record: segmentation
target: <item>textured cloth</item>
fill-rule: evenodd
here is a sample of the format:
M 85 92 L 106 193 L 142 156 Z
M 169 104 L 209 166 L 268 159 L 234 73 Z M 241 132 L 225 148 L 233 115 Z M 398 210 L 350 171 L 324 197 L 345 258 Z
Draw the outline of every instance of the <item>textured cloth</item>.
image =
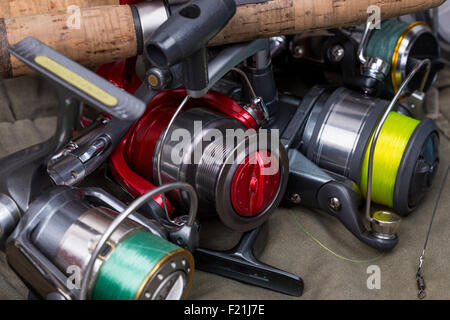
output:
M 54 88 L 47 82 L 42 80 L 42 78 L 34 76 L 35 77 L 24 77 L 4 80 L 0 81 L 0 158 L 38 143 L 46 140 L 52 136 L 56 127 L 56 117 L 58 105 L 58 100 Z M 23 283 L 9 267 L 7 264 L 5 254 L 0 251 L 0 299 L 23 299 L 27 297 L 28 290 Z
M 376 261 L 368 263 L 352 263 L 338 258 L 322 248 L 298 228 L 291 214 L 313 235 L 334 251 L 343 256 L 355 259 L 371 259 L 381 254 L 359 242 L 338 220 L 322 212 L 305 209 L 299 206 L 291 209 L 281 208 L 276 211 L 268 222 L 268 241 L 261 257 L 262 261 L 298 275 L 304 279 L 305 289 L 301 299 L 415 299 L 417 295 L 415 275 L 427 228 L 444 170 L 450 161 L 450 142 L 443 134 L 440 141 L 441 164 L 433 187 L 421 205 L 411 216 L 404 218 L 399 231 L 400 241 L 396 248 Z M 56 97 L 48 85 L 33 78 L 5 80 L 0 86 L 3 96 L 0 100 L 0 157 L 37 142 L 51 135 L 57 103 Z M 446 184 L 437 214 L 429 244 L 424 268 L 428 299 L 450 299 L 450 277 L 448 273 L 448 257 L 450 253 L 450 236 L 448 229 L 450 222 L 450 183 Z M 196 271 L 188 299 L 291 299 L 292 297 L 244 284 L 208 273 Z M 450 105 L 450 71 L 446 70 L 441 75 L 435 91 L 430 93 L 427 103 L 427 113 L 436 120 L 442 131 L 449 133 Z M 238 242 L 239 234 L 227 230 L 215 220 L 202 225 L 202 245 L 213 249 L 226 249 Z M 26 298 L 27 289 L 6 264 L 4 255 L 0 253 L 0 299 L 11 299 Z M 381 273 L 381 289 L 367 289 L 367 268 L 371 265 L 379 266 Z

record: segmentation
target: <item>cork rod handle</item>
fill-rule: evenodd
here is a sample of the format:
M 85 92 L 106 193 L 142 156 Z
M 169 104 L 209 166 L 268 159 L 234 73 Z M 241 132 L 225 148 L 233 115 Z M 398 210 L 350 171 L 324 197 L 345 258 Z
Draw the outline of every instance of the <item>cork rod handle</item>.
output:
M 56 11 L 67 10 L 70 6 L 74 5 L 82 8 L 106 5 L 119 5 L 119 0 L 0 0 L 0 17 L 5 18 L 12 17 L 25 16 L 48 13 Z
M 67 22 L 71 15 L 65 11 L 61 11 L 33 16 L 13 17 L 0 19 L 0 77 L 11 77 L 30 73 L 31 70 L 9 54 L 6 48 L 29 36 L 33 36 L 77 62 L 89 67 L 130 57 L 137 54 L 137 39 L 133 16 L 130 6 L 112 5 L 108 6 L 81 8 L 80 28 L 69 28 Z M 227 25 L 208 45 L 216 45 L 248 41 L 255 39 L 279 35 L 294 34 L 317 29 L 333 28 L 362 23 L 368 18 L 367 8 L 372 5 L 378 6 L 383 19 L 429 9 L 442 4 L 445 0 L 295 0 L 273 0 L 267 2 L 239 6 L 235 15 Z

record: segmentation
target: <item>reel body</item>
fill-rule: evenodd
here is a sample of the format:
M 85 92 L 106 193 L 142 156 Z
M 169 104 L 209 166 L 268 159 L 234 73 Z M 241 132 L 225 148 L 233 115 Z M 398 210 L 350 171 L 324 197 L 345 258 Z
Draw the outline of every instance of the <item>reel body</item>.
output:
M 111 204 L 118 202 L 112 197 L 98 190 L 92 193 L 88 190 L 76 189 L 65 187 L 56 187 L 33 202 L 6 244 L 6 251 L 9 264 L 41 297 L 46 298 L 56 293 L 63 299 L 73 299 L 78 298 L 81 280 L 85 275 L 86 266 L 100 237 L 117 214 L 104 200 L 111 199 Z M 88 297 L 92 299 L 179 299 L 185 297 L 192 281 L 194 267 L 191 253 L 169 242 L 160 236 L 162 227 L 158 230 L 146 227 L 131 218 L 123 222 L 112 235 L 95 262 L 94 270 L 90 278 Z M 95 197 L 99 192 L 103 195 L 100 199 Z
M 231 99 L 212 90 L 200 99 L 191 100 L 174 122 L 167 136 L 175 139 L 167 139 L 162 147 L 161 142 L 162 135 L 179 103 L 185 95 L 185 90 L 170 90 L 162 92 L 153 99 L 143 117 L 134 125 L 112 156 L 112 171 L 116 179 L 133 194 L 142 192 L 143 180 L 149 184 L 158 184 L 157 167 L 157 154 L 161 146 L 161 173 L 163 183 L 178 181 L 187 182 L 194 186 L 199 196 L 199 213 L 205 217 L 217 213 L 222 222 L 229 228 L 239 231 L 246 231 L 256 228 L 266 221 L 280 202 L 286 188 L 288 172 L 287 154 L 280 142 L 269 134 L 257 131 L 257 123 L 251 114 Z M 171 192 L 166 195 L 173 206 L 181 210 L 189 203 L 183 192 Z M 184 133 L 188 137 L 180 149 L 180 139 Z M 274 168 L 274 172 L 269 172 L 270 168 Z
M 340 88 L 333 91 L 324 90 L 318 98 L 314 92 L 306 96 L 300 107 L 306 110 L 311 110 L 303 132 L 301 150 L 312 161 L 322 168 L 350 179 L 356 183 L 364 195 L 367 182 L 367 167 L 368 149 L 374 129 L 388 104 L 385 100 L 369 97 L 344 88 Z M 435 123 L 430 119 L 419 121 L 396 112 L 391 112 L 383 129 L 375 151 L 372 197 L 375 202 L 392 208 L 401 215 L 407 215 L 420 203 L 431 184 L 439 162 L 438 148 L 439 136 Z

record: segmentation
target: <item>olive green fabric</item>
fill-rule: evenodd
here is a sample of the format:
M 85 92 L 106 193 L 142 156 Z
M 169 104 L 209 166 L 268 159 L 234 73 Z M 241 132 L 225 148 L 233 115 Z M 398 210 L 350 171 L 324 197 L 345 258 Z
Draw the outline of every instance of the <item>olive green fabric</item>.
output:
M 379 253 L 361 243 L 352 235 L 334 218 L 322 212 L 309 210 L 299 207 L 291 209 L 280 208 L 270 219 L 268 227 L 268 242 L 261 256 L 262 261 L 299 275 L 304 279 L 305 285 L 304 295 L 299 299 L 415 299 L 417 294 L 415 276 L 418 260 L 444 169 L 450 162 L 450 71 L 447 69 L 442 73 L 435 89 L 431 91 L 428 97 L 427 109 L 428 115 L 436 120 L 442 132 L 440 145 L 441 163 L 434 185 L 422 204 L 411 216 L 404 219 L 399 231 L 400 241 L 397 247 L 377 261 L 369 263 L 353 263 L 339 259 L 319 246 L 297 227 L 291 213 L 293 213 L 304 227 L 327 246 L 339 254 L 352 259 L 366 259 L 376 257 Z M 4 81 L 0 86 L 6 86 L 7 90 L 0 90 L 0 132 L 0 157 L 19 148 L 19 144 L 27 145 L 36 142 L 37 130 L 43 140 L 52 130 L 50 117 L 55 117 L 57 104 L 56 97 L 46 84 L 32 78 L 24 78 Z M 450 277 L 449 273 L 450 239 L 450 180 L 443 194 L 431 236 L 424 268 L 427 290 L 427 299 L 450 299 Z M 196 271 L 188 299 L 292 299 L 292 297 L 247 285 L 211 274 Z M 227 231 L 216 220 L 203 225 L 202 245 L 213 248 L 225 249 L 236 243 L 240 234 Z M 0 253 L 0 299 L 18 299 L 27 297 L 27 289 L 6 264 L 4 255 Z M 368 274 L 366 269 L 371 265 L 379 266 L 381 274 L 381 289 L 367 289 Z

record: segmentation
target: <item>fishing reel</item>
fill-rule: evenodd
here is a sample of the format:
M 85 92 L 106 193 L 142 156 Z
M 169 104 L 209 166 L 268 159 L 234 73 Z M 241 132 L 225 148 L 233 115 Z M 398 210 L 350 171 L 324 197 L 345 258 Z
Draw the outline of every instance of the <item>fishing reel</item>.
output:
M 369 142 L 375 129 L 390 101 L 375 98 L 371 98 L 345 88 L 340 88 L 335 90 L 317 89 L 321 92 L 318 96 L 315 89 L 306 96 L 301 107 L 310 110 L 304 129 L 300 149 L 307 157 L 320 167 L 324 169 L 348 178 L 355 182 L 365 195 L 366 191 Z M 403 216 L 407 215 L 416 208 L 423 198 L 432 181 L 438 165 L 438 132 L 435 123 L 430 119 L 419 121 L 397 112 L 393 111 L 388 116 L 381 132 L 376 148 L 372 186 L 372 198 L 374 202 L 393 208 L 395 212 Z
M 112 171 L 116 179 L 133 194 L 142 192 L 141 182 L 144 178 L 148 184 L 158 185 L 158 152 L 161 152 L 161 174 L 163 183 L 182 181 L 192 184 L 199 195 L 199 214 L 205 217 L 215 213 L 227 227 L 237 231 L 248 231 L 262 225 L 270 216 L 281 200 L 286 187 L 288 174 L 287 153 L 282 145 L 268 133 L 257 132 L 257 121 L 243 108 L 231 99 L 214 91 L 210 91 L 200 99 L 192 99 L 177 117 L 167 133 L 167 137 L 176 137 L 176 141 L 167 139 L 163 144 L 163 134 L 178 105 L 186 94 L 184 89 L 160 92 L 150 103 L 145 114 L 133 127 L 111 156 Z M 167 196 L 171 204 L 180 209 L 188 204 L 186 197 L 182 193 L 173 192 Z M 186 143 L 180 146 L 180 138 L 187 139 Z M 136 174 L 142 178 L 135 179 Z
M 427 81 L 423 86 L 420 80 L 424 75 L 424 70 L 420 71 L 417 77 L 410 82 L 404 96 L 412 96 L 412 103 L 418 104 L 423 102 L 424 97 L 422 93 L 428 91 L 435 81 L 438 73 L 443 67 L 440 57 L 440 50 L 439 43 L 431 29 L 425 22 L 408 23 L 393 19 L 382 21 L 379 26 L 373 25 L 373 19 L 369 18 L 364 28 L 359 26 L 326 31 L 318 31 L 308 35 L 299 35 L 293 38 L 289 44 L 291 56 L 296 60 L 308 62 L 307 66 L 322 70 L 326 75 L 327 80 L 333 83 L 343 82 L 346 86 L 370 95 L 381 96 L 387 99 L 391 99 L 419 60 L 430 59 L 431 63 L 430 73 Z
M 294 117 L 284 131 L 281 141 L 289 148 L 290 168 L 290 177 L 287 192 L 287 199 L 291 202 L 322 209 L 336 217 L 359 239 L 370 246 L 382 250 L 390 250 L 396 245 L 398 238 L 396 234 L 400 221 L 398 215 L 406 216 L 417 207 L 431 185 L 439 162 L 438 148 L 439 134 L 435 123 L 430 119 L 419 121 L 397 112 L 393 111 L 400 95 L 414 75 L 425 65 L 429 66 L 429 61 L 424 61 L 417 65 L 402 84 L 401 88 L 391 102 L 359 93 L 346 88 L 335 89 L 323 87 L 314 87 L 303 99 Z M 395 209 L 396 214 L 386 211 L 379 211 L 372 215 L 370 211 L 370 201 Z M 367 197 L 365 215 L 359 212 L 361 196 Z
M 425 70 L 421 70 L 418 75 L 409 83 L 405 94 L 412 94 L 417 91 L 422 92 L 426 92 L 436 80 L 438 71 L 443 67 L 442 62 L 438 60 L 440 56 L 440 52 L 439 43 L 432 31 L 431 27 L 422 22 L 415 22 L 410 24 L 395 20 L 386 20 L 381 23 L 378 29 L 374 25 L 370 19 L 367 22 L 358 47 L 358 58 L 361 64 L 361 76 L 368 79 L 371 78 L 377 80 L 378 84 L 371 86 L 363 86 L 363 90 L 369 93 L 384 92 L 386 96 L 391 97 L 398 92 L 400 86 L 419 61 L 425 59 L 430 59 L 431 63 L 429 74 L 425 83 L 422 84 L 421 80 L 425 75 Z
M 199 212 L 202 217 L 217 213 L 223 223 L 233 230 L 244 232 L 254 229 L 264 223 L 280 202 L 287 183 L 287 155 L 281 144 L 269 134 L 257 131 L 267 117 L 265 104 L 260 97 L 253 96 L 251 103 L 242 106 L 233 100 L 210 89 L 221 78 L 243 60 L 257 52 L 262 42 L 258 40 L 251 44 L 232 46 L 220 53 L 211 61 L 207 61 L 206 44 L 226 23 L 234 14 L 235 2 L 225 0 L 213 6 L 210 1 L 199 1 L 182 7 L 157 29 L 144 46 L 147 57 L 152 63 L 142 87 L 147 91 L 142 96 L 149 102 L 146 113 L 134 125 L 112 155 L 111 168 L 115 179 L 135 197 L 155 186 L 170 182 L 179 181 L 191 183 L 199 194 Z M 157 200 L 153 207 L 163 211 L 158 216 L 166 217 L 173 205 L 179 212 L 188 205 L 188 200 L 182 192 L 167 193 L 168 203 L 165 198 Z M 188 140 L 180 147 L 180 138 Z M 181 86 L 186 89 L 169 90 Z M 273 166 L 274 173 L 267 174 Z M 180 130 L 185 136 L 172 137 L 180 135 Z M 190 29 L 199 31 L 194 33 Z
M 263 226 L 282 199 L 289 174 L 287 153 L 276 134 L 261 129 L 269 117 L 265 99 L 253 93 L 248 103 L 240 103 L 211 89 L 230 71 L 240 76 L 248 86 L 252 86 L 246 74 L 235 66 L 250 57 L 265 54 L 268 41 L 264 39 L 220 48 L 206 51 L 206 43 L 224 26 L 223 20 L 229 19 L 233 12 L 230 8 L 232 1 L 222 1 L 220 6 L 210 1 L 195 1 L 201 10 L 192 9 L 188 3 L 157 29 L 143 48 L 152 65 L 147 71 L 143 83 L 135 94 L 148 104 L 146 112 L 132 127 L 111 156 L 110 166 L 113 179 L 117 182 L 132 196 L 137 197 L 161 184 L 178 181 L 192 184 L 199 196 L 199 219 L 217 216 L 226 227 L 243 233 L 237 246 L 225 251 L 218 251 L 199 247 L 194 250 L 196 268 L 250 284 L 300 297 L 303 289 L 303 280 L 297 276 L 263 263 L 256 258 L 254 249 L 263 237 Z M 177 224 L 177 215 L 190 203 L 183 191 L 174 191 L 155 199 L 143 207 L 143 213 L 162 223 Z M 102 75 L 125 89 L 127 85 L 120 80 L 132 77 L 134 70 L 129 70 L 126 76 L 121 72 L 114 74 L 114 68 L 102 68 Z M 187 18 L 187 12 L 196 13 Z
M 55 136 L 49 140 L 4 158 L 1 162 L 1 226 L 3 239 L 13 230 L 5 245 L 8 263 L 38 297 L 49 299 L 179 299 L 186 296 L 192 280 L 194 265 L 191 252 L 198 244 L 196 219 L 197 199 L 194 189 L 187 184 L 177 183 L 165 185 L 148 192 L 127 206 L 101 189 L 95 188 L 75 188 L 69 187 L 94 170 L 110 154 L 109 148 L 122 139 L 117 134 L 125 133 L 136 119 L 144 112 L 145 104 L 90 71 L 82 67 L 33 38 L 28 38 L 11 47 L 11 53 L 57 85 L 61 106 Z M 179 188 L 185 190 L 190 202 L 189 214 L 185 223 L 176 230 L 167 230 L 160 223 L 146 218 L 137 212 L 143 205 L 158 194 Z M 86 135 L 73 140 L 72 136 L 80 119 L 79 101 L 89 104 L 103 112 L 107 111 L 113 118 L 91 128 Z M 111 123 L 116 123 L 117 132 L 111 127 Z M 183 248 L 170 242 L 182 243 Z
M 121 223 L 101 248 L 100 254 L 94 256 L 93 251 L 99 244 L 99 240 L 120 212 L 125 210 L 126 206 L 100 189 L 74 189 L 67 187 L 55 187 L 32 202 L 12 235 L 7 239 L 6 250 L 9 264 L 33 290 L 39 297 L 49 299 L 80 299 L 109 300 L 114 299 L 127 300 L 138 299 L 145 300 L 180 299 L 186 296 L 192 281 L 194 266 L 193 258 L 190 252 L 167 241 L 167 232 L 162 226 L 137 215 Z M 87 294 L 83 297 L 80 290 L 83 278 L 88 278 Z M 93 272 L 87 272 L 88 263 L 92 258 L 94 262 Z

